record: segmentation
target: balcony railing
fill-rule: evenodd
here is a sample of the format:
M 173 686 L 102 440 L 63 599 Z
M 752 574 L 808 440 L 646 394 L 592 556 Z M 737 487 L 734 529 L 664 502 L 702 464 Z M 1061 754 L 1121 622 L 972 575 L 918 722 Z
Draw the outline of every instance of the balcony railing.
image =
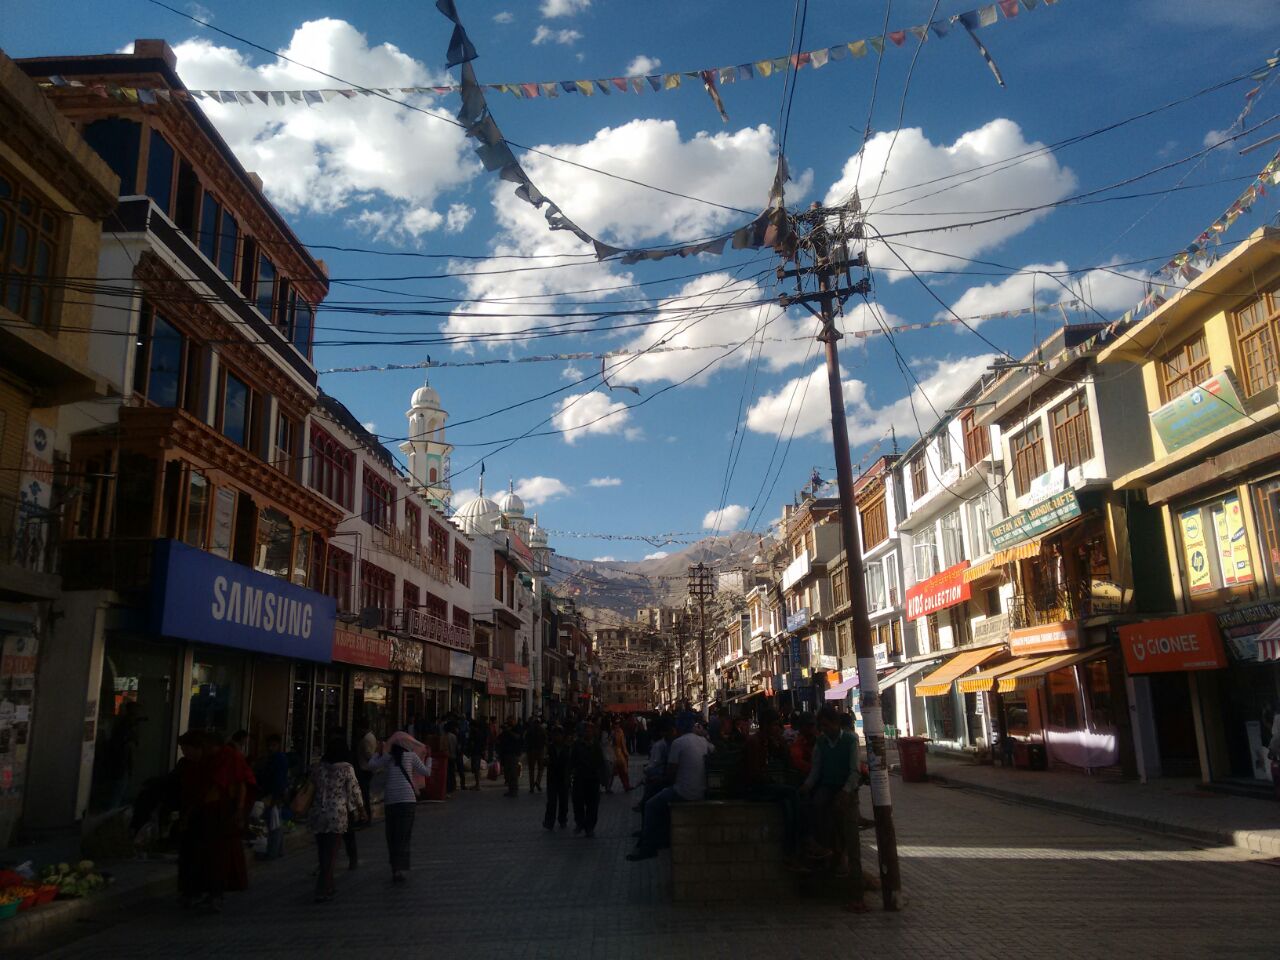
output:
M 405 608 L 387 611 L 391 631 L 459 650 L 470 652 L 472 648 L 472 634 L 469 628 L 450 623 L 442 619 L 413 608 Z
M 1092 613 L 1090 581 L 1078 581 L 1024 594 L 1016 594 L 1011 601 L 1009 611 L 1011 628 L 1015 629 L 1044 625 L 1087 617 Z
M 432 555 L 410 536 L 397 529 L 374 525 L 373 545 L 389 554 L 409 563 L 443 585 L 448 585 L 451 581 L 452 571 L 449 564 L 437 556 Z
M 33 573 L 53 573 L 55 568 L 56 538 L 58 528 L 53 511 L 10 497 L 0 497 L 0 565 L 12 564 Z

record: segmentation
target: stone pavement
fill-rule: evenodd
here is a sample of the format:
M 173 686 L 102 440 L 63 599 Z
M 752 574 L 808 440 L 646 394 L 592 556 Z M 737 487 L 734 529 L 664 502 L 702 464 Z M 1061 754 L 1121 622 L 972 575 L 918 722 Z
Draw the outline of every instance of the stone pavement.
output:
M 106 926 L 102 922 L 40 946 L 5 952 L 5 958 L 238 958 L 353 957 L 546 958 L 678 958 L 768 960 L 842 953 L 880 958 L 1033 956 L 1037 958 L 1196 957 L 1225 952 L 1237 958 L 1276 957 L 1276 934 L 1270 927 L 1280 889 L 1280 868 L 1235 847 L 1208 847 L 933 784 L 893 782 L 907 908 L 899 914 L 882 913 L 875 898 L 868 913 L 853 915 L 827 904 L 781 897 L 772 905 L 698 907 L 670 903 L 668 860 L 627 863 L 633 794 L 602 797 L 600 829 L 594 841 L 541 830 L 542 796 L 506 799 L 492 787 L 442 804 L 420 806 L 414 837 L 414 872 L 407 886 L 391 885 L 380 826 L 361 832 L 362 867 L 341 875 L 337 899 L 321 906 L 311 902 L 313 856 L 301 852 L 253 873 L 251 892 L 231 899 L 221 917 L 184 914 L 170 898 L 157 898 Z
M 1217 844 L 1237 846 L 1252 853 L 1280 858 L 1280 803 L 1206 789 L 1194 778 L 1155 779 L 1145 784 L 1109 776 L 1089 776 L 1072 772 L 1033 771 L 978 764 L 931 752 L 927 761 L 932 779 L 1009 800 Z

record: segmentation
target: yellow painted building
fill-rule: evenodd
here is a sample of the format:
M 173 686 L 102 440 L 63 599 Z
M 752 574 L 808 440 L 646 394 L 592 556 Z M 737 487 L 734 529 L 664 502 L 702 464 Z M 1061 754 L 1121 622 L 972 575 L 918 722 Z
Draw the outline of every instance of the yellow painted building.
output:
M 1161 513 L 1177 616 L 1137 628 L 1122 640 L 1146 738 L 1148 768 L 1197 766 L 1203 779 L 1249 782 L 1265 787 L 1271 776 L 1266 753 L 1280 696 L 1280 645 L 1258 640 L 1280 614 L 1280 340 L 1280 229 L 1261 227 L 1181 291 L 1103 349 L 1098 361 L 1105 365 L 1139 365 L 1146 401 L 1154 459 L 1119 478 L 1118 489 L 1140 490 Z
M 97 272 L 103 220 L 114 211 L 119 179 L 46 100 L 37 86 L 0 52 L 0 705 L 0 849 L 7 844 L 22 808 L 35 703 L 35 674 L 61 581 L 54 573 L 61 507 L 66 487 L 66 440 L 59 430 L 59 407 L 77 400 L 108 400 L 113 386 L 93 372 L 88 361 L 92 304 L 91 283 Z

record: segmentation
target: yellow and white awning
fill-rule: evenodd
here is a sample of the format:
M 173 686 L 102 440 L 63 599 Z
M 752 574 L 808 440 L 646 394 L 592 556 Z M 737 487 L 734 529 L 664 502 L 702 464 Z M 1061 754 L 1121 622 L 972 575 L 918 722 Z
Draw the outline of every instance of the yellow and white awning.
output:
M 920 697 L 941 696 L 948 694 L 954 681 L 959 677 L 995 656 L 1002 648 L 997 646 L 962 652 L 943 663 L 939 668 L 926 677 L 916 686 L 915 695 Z
M 961 693 L 971 693 L 990 692 L 994 687 L 995 681 L 999 678 L 1028 667 L 1035 662 L 1035 658 L 1025 657 L 1011 660 L 970 676 L 958 680 L 958 688 Z
M 1036 688 L 1048 673 L 1106 655 L 1107 647 L 1095 647 L 1087 650 L 1035 658 L 1028 665 L 1017 671 L 1000 677 L 997 686 L 999 693 L 1008 693 Z

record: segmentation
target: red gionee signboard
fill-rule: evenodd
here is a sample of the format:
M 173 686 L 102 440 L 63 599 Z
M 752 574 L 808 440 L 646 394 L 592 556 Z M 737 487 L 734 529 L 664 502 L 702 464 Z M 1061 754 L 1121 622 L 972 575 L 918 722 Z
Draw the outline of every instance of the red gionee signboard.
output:
M 1221 635 L 1215 617 L 1205 612 L 1124 626 L 1119 631 L 1127 669 L 1131 674 L 1216 669 L 1227 667 L 1227 661 Z
M 955 565 L 908 590 L 906 596 L 906 614 L 909 619 L 915 619 L 948 608 L 971 598 L 971 584 L 964 581 L 963 573 L 971 564 L 966 560 Z
M 331 660 L 380 669 L 388 669 L 390 665 L 390 641 L 385 638 L 367 635 L 336 627 L 333 636 Z

